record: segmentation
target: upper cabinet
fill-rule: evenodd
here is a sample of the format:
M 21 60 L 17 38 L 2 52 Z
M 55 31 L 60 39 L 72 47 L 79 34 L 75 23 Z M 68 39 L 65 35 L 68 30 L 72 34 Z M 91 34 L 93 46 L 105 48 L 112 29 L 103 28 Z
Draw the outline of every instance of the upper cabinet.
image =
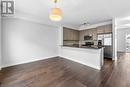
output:
M 77 30 L 73 30 L 73 40 L 79 40 L 79 31 Z
M 97 29 L 95 27 L 93 30 L 93 35 L 92 33 L 93 39 L 93 40 L 97 40 Z
M 64 28 L 63 31 L 63 40 L 67 40 L 69 38 L 68 34 L 70 33 L 68 29 Z
M 79 33 L 79 40 L 82 41 L 84 40 L 84 30 L 81 30 Z
M 112 24 L 108 24 L 110 25 L 106 25 L 97 27 L 97 34 L 108 33 L 112 33 Z
M 79 40 L 82 41 L 84 40 L 84 36 L 89 34 L 88 31 L 84 30 L 80 30 L 82 31 L 79 31 Z
M 97 27 L 97 34 L 100 34 L 105 32 L 105 26 L 101 26 Z
M 63 39 L 67 41 L 79 41 L 77 40 L 83 41 L 84 40 L 84 36 L 89 35 L 87 36 L 92 36 L 93 38 L 93 40 L 97 40 L 97 35 L 99 34 L 112 33 L 112 24 L 110 24 L 108 25 L 100 26 L 96 28 L 94 28 L 83 30 L 78 31 L 78 30 L 71 29 L 64 27 L 63 30 Z
M 112 24 L 108 25 L 105 25 L 105 33 L 112 33 Z
M 95 39 L 96 41 L 97 35 L 97 29 L 95 28 L 91 29 L 89 29 L 80 31 L 80 40 L 83 41 L 84 40 L 84 36 L 88 36 L 86 35 L 91 36 L 92 36 L 94 41 Z
M 77 30 L 75 30 L 67 28 L 64 27 L 63 30 L 63 39 L 66 40 L 73 40 L 71 41 L 75 40 L 79 40 L 79 31 Z

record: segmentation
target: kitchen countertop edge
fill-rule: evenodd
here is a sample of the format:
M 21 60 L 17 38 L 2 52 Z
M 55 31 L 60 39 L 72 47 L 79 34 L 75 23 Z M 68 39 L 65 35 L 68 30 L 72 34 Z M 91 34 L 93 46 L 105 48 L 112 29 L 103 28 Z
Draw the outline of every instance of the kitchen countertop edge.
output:
M 61 47 L 66 47 L 75 48 L 88 49 L 101 49 L 105 47 L 82 47 L 70 46 L 61 45 Z

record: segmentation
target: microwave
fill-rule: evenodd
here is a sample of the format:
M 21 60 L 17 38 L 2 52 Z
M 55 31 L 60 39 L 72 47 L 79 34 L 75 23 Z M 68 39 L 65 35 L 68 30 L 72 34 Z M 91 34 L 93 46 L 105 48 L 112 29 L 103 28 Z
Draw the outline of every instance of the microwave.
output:
M 93 37 L 92 36 L 86 35 L 85 37 L 84 35 L 84 40 L 93 40 Z

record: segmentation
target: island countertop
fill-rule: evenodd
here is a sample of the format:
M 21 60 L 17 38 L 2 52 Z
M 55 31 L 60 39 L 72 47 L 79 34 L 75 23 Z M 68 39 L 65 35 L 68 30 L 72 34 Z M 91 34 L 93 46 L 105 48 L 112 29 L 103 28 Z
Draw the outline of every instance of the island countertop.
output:
M 59 51 L 59 56 L 65 58 L 69 59 L 76 62 L 89 66 L 93 68 L 98 69 L 100 70 L 103 64 L 104 55 L 103 57 L 104 51 L 104 47 L 90 47 L 80 46 L 82 47 L 78 46 L 62 46 L 64 45 L 60 46 Z
M 98 46 L 94 45 L 90 46 L 78 46 L 66 45 L 62 45 L 62 47 L 69 47 L 78 48 L 91 49 L 100 49 L 105 47 L 102 46 Z

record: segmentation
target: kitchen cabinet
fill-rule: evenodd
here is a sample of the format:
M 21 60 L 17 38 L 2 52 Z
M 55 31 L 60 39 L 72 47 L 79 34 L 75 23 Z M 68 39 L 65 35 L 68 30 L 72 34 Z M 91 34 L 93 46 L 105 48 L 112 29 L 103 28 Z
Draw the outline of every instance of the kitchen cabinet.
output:
M 93 40 L 96 40 L 97 38 L 97 29 L 95 28 L 91 29 L 89 29 L 80 31 L 80 35 L 79 38 L 80 36 L 80 41 L 83 41 L 84 40 L 84 36 L 88 36 L 86 35 L 91 36 L 93 36 Z
M 97 27 L 97 34 L 101 34 L 105 32 L 105 26 L 101 26 Z
M 97 40 L 97 35 L 102 34 L 108 33 L 112 33 L 112 24 L 110 24 L 108 25 L 100 26 L 96 28 L 88 29 L 80 31 L 80 41 L 83 41 L 84 40 L 84 36 L 88 35 L 89 36 L 93 36 L 93 40 Z
M 63 39 L 67 41 L 67 40 L 70 41 L 68 40 L 73 41 L 79 40 L 79 31 L 77 30 L 75 30 L 67 28 L 63 28 Z
M 93 35 L 93 29 L 89 29 L 87 30 L 89 34 L 89 36 L 91 36 Z
M 81 29 L 80 34 L 79 38 L 80 36 L 80 41 L 83 41 L 84 40 L 84 36 L 87 35 L 88 35 L 88 31 L 86 30 L 82 30 Z
M 68 29 L 68 39 L 66 40 L 74 40 L 74 31 L 72 29 Z
M 95 28 L 91 29 L 89 29 L 89 36 L 92 36 L 93 38 L 93 40 L 97 40 L 97 29 Z
M 65 28 L 63 30 L 63 40 L 68 40 L 69 38 L 69 30 Z
M 112 33 L 112 24 L 108 24 L 110 25 L 106 25 L 97 27 L 97 32 L 98 34 L 107 33 Z
M 93 32 L 93 40 L 97 40 L 97 29 L 95 28 Z
M 105 33 L 112 33 L 112 24 L 108 25 L 105 25 Z
M 79 40 L 79 31 L 75 30 L 73 30 L 73 40 Z
M 83 35 L 84 33 L 82 29 L 79 33 L 79 40 L 82 41 L 83 41 Z

